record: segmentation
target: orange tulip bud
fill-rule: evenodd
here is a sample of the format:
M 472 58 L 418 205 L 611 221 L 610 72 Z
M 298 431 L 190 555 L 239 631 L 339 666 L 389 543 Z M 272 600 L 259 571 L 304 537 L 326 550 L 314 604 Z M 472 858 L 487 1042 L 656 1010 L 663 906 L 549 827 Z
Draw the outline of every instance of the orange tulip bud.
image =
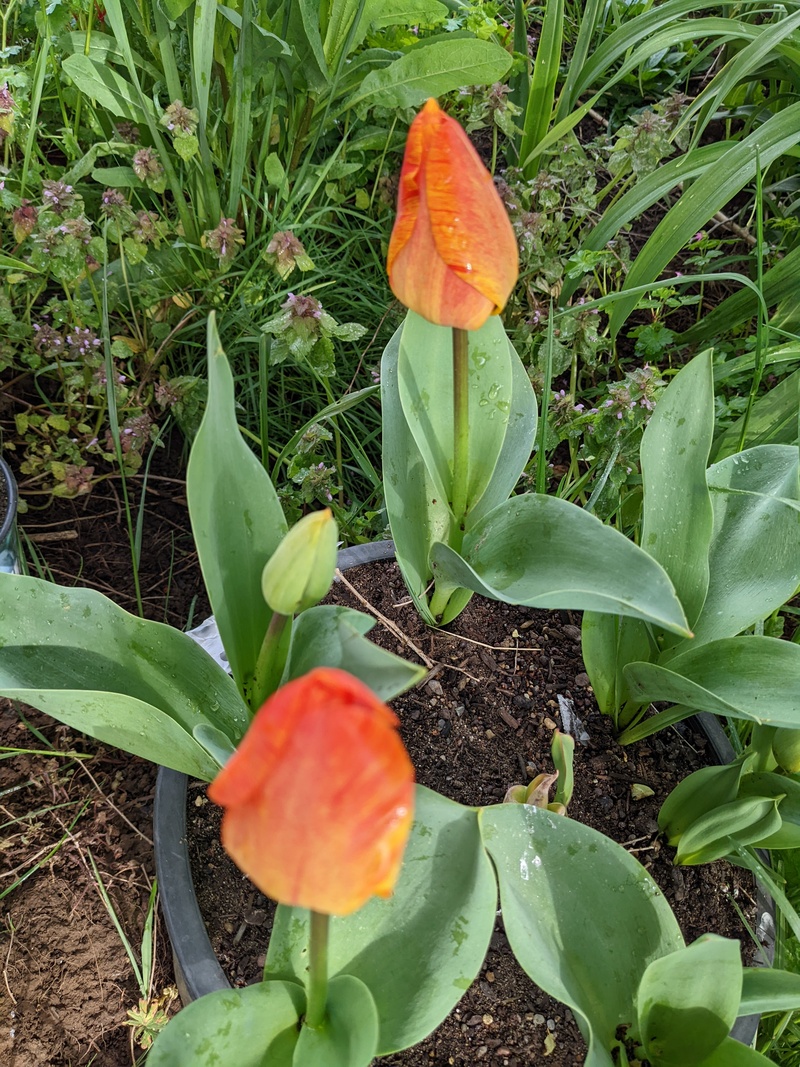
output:
M 397 217 L 388 248 L 387 268 L 392 291 L 407 307 L 436 324 L 470 330 L 478 329 L 492 315 L 502 311 L 518 278 L 518 251 L 512 227 L 492 179 L 461 126 L 439 109 L 436 100 L 430 98 L 410 126 L 400 178 Z
M 361 682 L 340 669 L 317 668 L 275 692 L 258 711 L 240 746 L 208 789 L 209 798 L 225 808 L 221 836 L 224 848 L 256 886 L 277 901 L 329 914 L 346 915 L 361 907 L 372 895 L 389 897 L 398 876 L 413 814 L 414 769 L 397 731 L 398 718 Z

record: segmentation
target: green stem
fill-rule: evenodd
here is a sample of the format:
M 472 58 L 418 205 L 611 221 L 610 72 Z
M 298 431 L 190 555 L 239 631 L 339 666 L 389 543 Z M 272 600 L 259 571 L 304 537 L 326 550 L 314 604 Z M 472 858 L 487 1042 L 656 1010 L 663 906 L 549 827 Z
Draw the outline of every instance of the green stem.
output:
M 467 507 L 469 452 L 469 396 L 468 331 L 456 328 L 452 329 L 453 375 L 453 462 L 451 498 L 449 502 L 452 515 L 448 543 L 456 552 L 460 552 L 464 535 Z M 457 587 L 436 581 L 430 603 L 430 610 L 437 620 L 441 618 L 450 599 Z
M 328 945 L 329 915 L 311 911 L 308 996 L 305 1025 L 312 1029 L 320 1029 L 325 1019 L 328 987 Z
M 265 700 L 278 686 L 285 665 L 278 653 L 283 635 L 287 625 L 291 622 L 291 617 L 274 612 L 267 627 L 254 671 L 245 699 L 250 711 L 254 714 Z
M 453 348 L 453 478 L 451 507 L 454 520 L 454 526 L 449 540 L 452 547 L 459 551 L 462 542 L 467 508 L 468 453 L 469 445 L 469 384 L 468 361 L 468 332 L 454 327 L 452 332 Z

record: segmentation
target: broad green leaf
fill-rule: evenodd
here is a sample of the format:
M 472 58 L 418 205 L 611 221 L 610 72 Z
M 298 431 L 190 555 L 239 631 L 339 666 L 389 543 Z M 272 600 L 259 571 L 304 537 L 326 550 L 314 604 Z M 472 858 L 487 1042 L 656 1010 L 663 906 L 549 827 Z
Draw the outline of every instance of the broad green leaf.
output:
M 795 371 L 755 401 L 748 421 L 745 446 L 776 444 L 796 444 L 798 440 L 798 414 L 800 410 L 800 371 Z M 715 454 L 718 460 L 738 452 L 744 415 L 716 441 Z
M 617 1027 L 633 1023 L 634 1001 L 641 977 L 650 961 L 683 947 L 683 938 L 668 903 L 644 868 L 619 845 L 589 827 L 530 805 L 495 805 L 480 812 L 480 823 L 485 845 L 495 865 L 499 882 L 504 927 L 517 959 L 536 984 L 572 1009 L 589 1046 L 586 1067 L 611 1067 L 610 1050 L 615 1043 Z
M 709 558 L 710 580 L 704 606 L 694 625 L 695 641 L 702 643 L 718 638 L 731 637 L 768 616 L 792 597 L 800 584 L 800 511 L 790 503 L 800 504 L 800 455 L 796 447 L 775 445 L 757 447 L 734 455 L 712 466 L 707 473 L 714 516 L 714 527 Z
M 400 658 L 367 640 L 364 636 L 375 624 L 374 618 L 358 611 L 341 606 L 321 605 L 303 612 L 294 622 L 291 647 L 283 682 L 302 676 L 316 666 L 337 667 L 364 681 L 381 700 L 388 701 L 421 680 L 425 674 L 425 669 Z
M 700 1062 L 696 1067 L 768 1067 L 773 1061 L 755 1050 L 743 1044 L 739 1041 L 728 1037 L 705 1059 Z
M 532 446 L 536 436 L 538 413 L 535 395 L 527 372 L 515 350 L 509 341 L 508 345 L 511 364 L 511 393 L 510 406 L 505 415 L 507 419 L 505 433 L 492 476 L 478 501 L 472 506 L 467 521 L 467 530 L 496 506 L 504 502 L 511 494 L 530 457 Z M 499 404 L 495 410 L 500 411 Z
M 671 660 L 668 668 L 656 664 L 636 663 L 625 667 L 626 679 L 633 695 L 643 703 L 662 700 L 744 720 L 794 728 L 800 728 L 800 645 L 774 638 L 755 636 L 740 636 L 711 642 L 682 652 Z
M 232 373 L 220 344 L 213 312 L 208 321 L 208 359 L 209 393 L 208 404 L 192 448 L 187 473 L 187 493 L 191 522 L 205 584 L 233 675 L 241 692 L 251 677 L 271 614 L 261 594 L 261 576 L 264 566 L 286 532 L 286 521 L 269 476 L 242 438 L 237 423 Z
M 234 753 L 236 747 L 228 737 L 210 723 L 201 723 L 194 727 L 192 734 L 195 739 L 212 758 L 219 768 L 223 767 Z
M 479 504 L 491 485 L 489 508 L 482 506 L 482 513 L 508 498 L 528 460 L 535 436 L 536 402 L 528 377 L 507 337 L 500 317 L 492 315 L 480 330 L 469 332 L 469 445 L 467 487 L 468 528 L 475 521 L 470 514 Z M 399 396 L 405 418 L 439 495 L 450 501 L 452 490 L 453 438 L 453 388 L 452 329 L 432 324 L 410 311 L 402 333 L 398 362 Z
M 305 1009 L 305 993 L 303 987 L 295 982 L 270 980 L 241 988 L 223 990 L 206 995 L 184 1007 L 158 1035 L 147 1057 L 148 1067 L 193 1067 L 213 1063 L 241 1067 L 294 1067 L 293 1054 L 298 1041 L 298 1022 Z
M 659 400 L 642 438 L 641 461 L 644 495 L 641 546 L 667 571 L 692 627 L 705 601 L 709 577 L 708 554 L 713 525 L 713 517 L 706 473 L 714 426 L 714 400 L 710 350 L 697 356 L 681 369 Z
M 124 64 L 125 60 L 123 53 L 114 37 L 110 34 L 99 32 L 94 28 L 88 40 L 89 51 L 85 52 L 87 44 L 87 36 L 86 32 L 74 31 L 66 34 L 60 39 L 59 43 L 66 54 L 86 54 L 94 61 L 99 64 L 113 63 Z M 130 51 L 137 66 L 155 79 L 160 79 L 161 73 L 157 67 L 144 59 L 138 52 Z
M 292 1062 L 292 1067 L 352 1067 L 369 1067 L 376 1053 L 379 1031 L 379 1020 L 376 1006 L 368 988 L 358 979 L 350 975 L 338 975 L 329 982 L 325 1021 L 318 1030 L 304 1025 L 300 1030 Z M 264 1060 L 271 1065 L 272 1060 Z
M 447 502 L 436 488 L 419 452 L 402 411 L 398 379 L 398 360 L 403 329 L 401 325 L 386 346 L 381 361 L 382 452 L 385 503 L 392 535 L 395 542 L 398 563 L 418 611 L 428 624 L 435 625 L 435 621 L 428 608 L 426 593 L 430 580 L 428 557 L 430 544 L 438 540 L 447 540 L 450 528 L 450 514 Z
M 583 614 L 581 634 L 581 652 L 600 710 L 606 714 L 612 715 L 619 726 L 618 716 L 620 711 L 630 698 L 622 671 L 629 662 L 648 661 L 652 655 L 651 644 L 645 625 L 641 620 L 588 611 Z
M 184 727 L 159 708 L 122 693 L 81 689 L 7 688 L 0 690 L 1 695 L 27 703 L 55 719 L 112 746 L 191 776 L 210 782 L 220 770 L 218 764 Z M 107 666 L 107 660 L 98 662 L 90 656 L 86 660 L 87 666 L 97 668 L 100 674 Z M 55 657 L 58 667 L 64 657 Z
M 156 0 L 157 4 L 162 7 L 165 13 L 173 23 L 191 6 L 193 0 Z
M 215 764 L 191 735 L 196 726 L 210 722 L 237 744 L 250 720 L 232 681 L 190 637 L 168 626 L 132 616 L 96 591 L 83 589 L 65 589 L 39 579 L 3 574 L 0 579 L 0 693 L 33 705 L 80 730 L 159 763 L 209 779 L 217 773 Z
M 487 85 L 501 80 L 508 71 L 512 61 L 511 55 L 495 42 L 461 38 L 450 40 L 445 38 L 429 42 L 425 47 L 416 47 L 386 67 L 368 73 L 359 87 L 346 101 L 346 108 L 386 107 L 396 109 L 420 106 L 430 96 L 437 97 L 466 85 Z
M 65 58 L 62 63 L 62 69 L 72 80 L 80 92 L 99 103 L 102 107 L 116 116 L 135 122 L 145 122 L 147 117 L 142 109 L 138 92 L 132 84 L 120 75 L 111 67 L 82 54 L 73 54 Z M 149 104 L 150 116 L 154 117 L 154 108 Z
M 655 960 L 645 970 L 637 995 L 637 1005 L 639 1036 L 647 1058 L 654 1064 L 678 1067 L 695 1067 L 725 1041 L 737 1015 L 743 983 L 739 942 L 708 934 L 686 947 Z
M 447 17 L 448 9 L 446 5 L 438 0 L 382 0 L 374 5 L 370 17 L 371 25 L 376 29 L 392 26 L 410 27 L 420 24 L 434 24 Z
M 332 974 L 352 974 L 366 984 L 377 1005 L 380 1021 L 379 1056 L 420 1042 L 446 1017 L 475 978 L 484 959 L 495 920 L 497 892 L 492 866 L 482 847 L 476 810 L 464 807 L 418 785 L 416 792 L 415 821 L 394 895 L 387 900 L 374 899 L 351 916 L 331 919 L 328 965 Z M 277 911 L 267 958 L 267 972 L 283 979 L 305 975 L 308 937 L 308 912 L 280 905 Z
M 759 838 L 755 845 L 760 848 L 779 849 L 800 847 L 800 783 L 791 777 L 773 772 L 763 771 L 744 775 L 740 783 L 739 796 L 782 797 L 778 809 L 781 820 L 781 828 L 764 838 Z
M 800 137 L 800 101 L 782 109 L 741 141 L 735 143 L 719 160 L 717 165 L 685 189 L 680 199 L 669 211 L 638 254 L 626 278 L 623 291 L 657 279 L 670 261 L 702 226 L 752 179 L 758 166 L 763 169 L 796 145 Z M 609 326 L 614 336 L 638 303 L 638 295 L 632 294 L 614 303 L 609 318 Z
M 762 797 L 755 796 L 740 798 L 730 803 L 718 806 L 698 817 L 687 829 L 680 838 L 674 863 L 681 865 L 691 865 L 711 862 L 731 853 L 735 844 L 745 846 L 759 841 L 778 831 L 781 825 L 781 819 L 777 809 L 778 800 L 773 797 Z
M 381 0 L 341 0 L 330 0 L 326 7 L 326 24 L 324 28 L 323 50 L 329 70 L 335 70 L 338 66 L 349 38 L 350 52 L 361 43 L 369 27 L 373 14 L 380 8 Z
M 658 820 L 659 829 L 665 834 L 668 844 L 675 845 L 687 829 L 698 817 L 719 806 L 733 802 L 737 798 L 739 782 L 742 775 L 742 763 L 738 762 L 724 766 L 710 766 L 701 768 L 682 779 L 666 798 L 659 811 Z
M 136 175 L 132 167 L 121 166 L 117 167 L 96 167 L 91 170 L 92 179 L 106 187 L 115 188 L 142 188 L 143 184 Z
M 648 554 L 594 516 L 563 499 L 537 494 L 517 495 L 494 509 L 465 536 L 461 557 L 445 544 L 434 543 L 430 555 L 435 575 L 503 602 L 550 609 L 592 610 L 641 618 L 688 637 L 685 616 L 666 573 Z
M 800 974 L 769 968 L 756 967 L 743 969 L 743 983 L 738 1016 L 776 1012 L 795 1011 L 800 1009 Z
M 330 74 L 325 57 L 320 32 L 320 5 L 318 0 L 293 0 L 289 8 L 289 18 L 286 36 L 287 42 L 294 50 L 299 61 L 299 67 L 311 92 L 323 92 L 330 82 Z

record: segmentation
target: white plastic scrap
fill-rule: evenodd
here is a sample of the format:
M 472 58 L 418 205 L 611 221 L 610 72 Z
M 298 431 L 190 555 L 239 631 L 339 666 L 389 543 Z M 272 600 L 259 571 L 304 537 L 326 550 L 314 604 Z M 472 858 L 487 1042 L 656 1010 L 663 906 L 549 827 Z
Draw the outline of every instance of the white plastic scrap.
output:
M 231 673 L 230 667 L 220 637 L 214 616 L 210 616 L 198 626 L 187 632 L 187 636 L 189 636 L 209 654 L 227 673 Z
M 573 700 L 557 693 L 557 698 L 563 726 L 565 732 L 570 734 L 579 742 L 585 746 L 588 742 L 590 737 L 582 722 L 575 712 Z

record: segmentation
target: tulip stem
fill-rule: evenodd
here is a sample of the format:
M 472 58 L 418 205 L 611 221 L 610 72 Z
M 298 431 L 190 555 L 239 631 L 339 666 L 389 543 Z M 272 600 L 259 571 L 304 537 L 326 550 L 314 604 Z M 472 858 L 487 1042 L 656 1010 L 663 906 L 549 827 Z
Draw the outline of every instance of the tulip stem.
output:
M 453 474 L 451 507 L 454 519 L 454 527 L 450 539 L 450 544 L 456 551 L 460 550 L 464 529 L 467 507 L 467 495 L 469 432 L 469 379 L 468 356 L 468 331 L 456 328 L 452 329 L 453 371 Z
M 292 617 L 274 612 L 267 627 L 251 681 L 244 696 L 250 711 L 254 714 L 272 692 L 277 689 L 285 666 L 285 647 L 284 656 L 280 654 L 283 639 L 287 636 L 286 629 Z
M 319 1029 L 324 1022 L 326 1010 L 328 983 L 328 947 L 329 915 L 311 910 L 310 917 L 309 976 L 305 1025 L 312 1029 Z

